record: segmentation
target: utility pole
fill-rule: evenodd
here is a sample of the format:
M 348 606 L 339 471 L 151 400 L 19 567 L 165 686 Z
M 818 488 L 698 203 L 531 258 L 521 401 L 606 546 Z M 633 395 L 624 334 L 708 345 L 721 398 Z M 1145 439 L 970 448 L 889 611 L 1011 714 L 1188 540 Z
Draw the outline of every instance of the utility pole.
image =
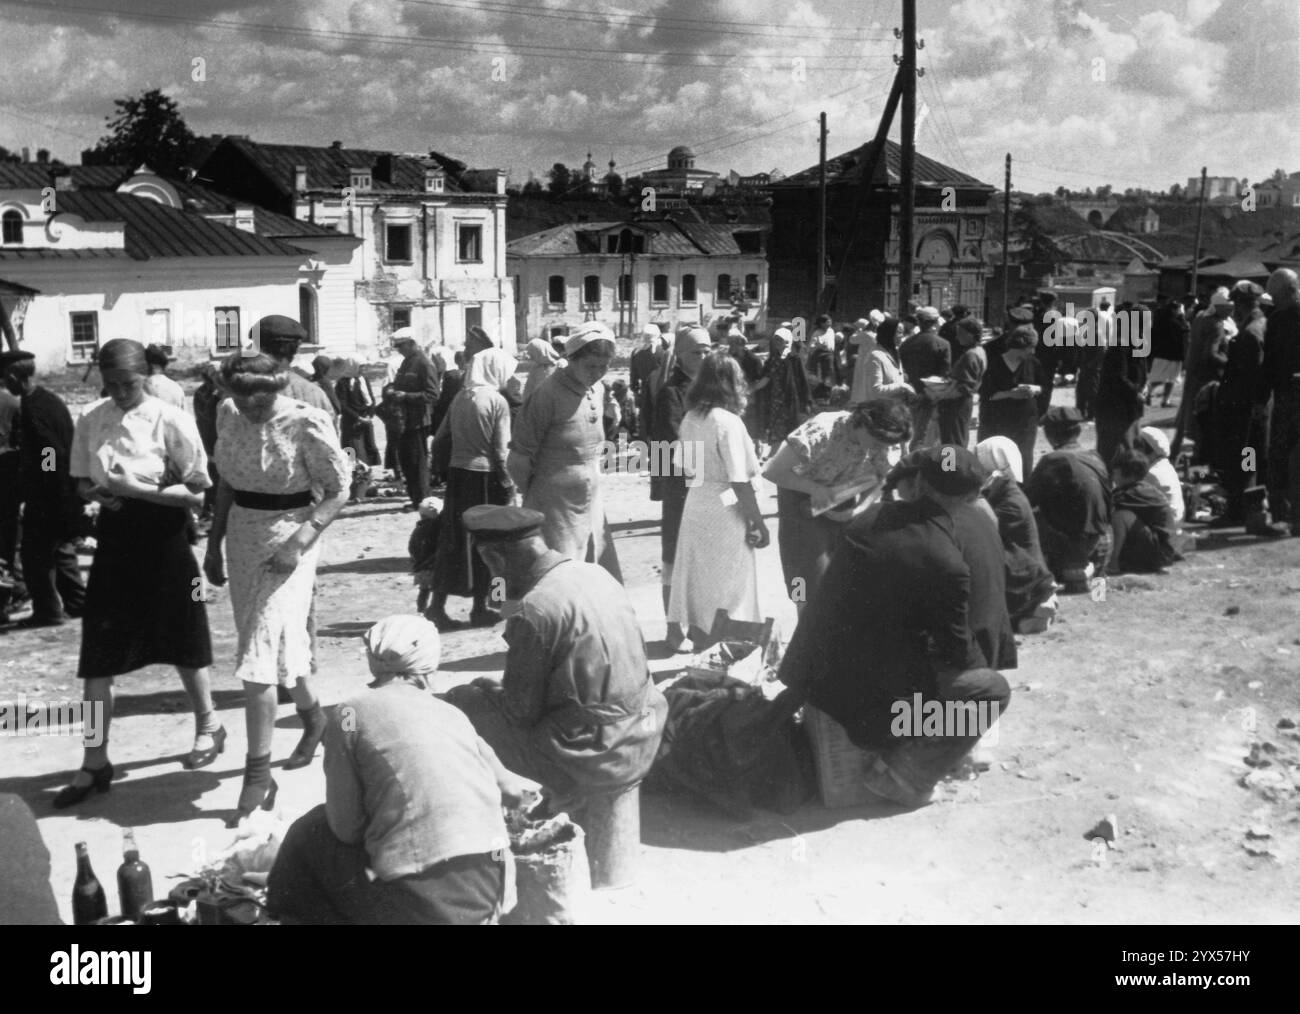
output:
M 826 267 L 827 253 L 826 240 L 827 218 L 826 162 L 827 152 L 827 115 L 824 111 L 820 114 L 819 151 L 819 204 L 816 288 L 819 298 L 826 286 Z
M 1011 196 L 1011 174 L 1012 158 L 1011 154 L 1007 152 L 1005 164 L 1004 201 L 1002 245 L 1002 302 L 1000 310 L 1005 322 L 1008 303 L 1009 239 Z
M 917 69 L 916 65 L 917 31 L 916 0 L 903 0 L 902 54 L 899 73 L 902 82 L 901 139 L 902 162 L 900 176 L 901 195 L 899 225 L 899 317 L 905 316 L 912 294 L 914 261 L 915 257 L 913 223 L 915 204 L 915 144 Z
M 1207 167 L 1203 167 L 1201 173 L 1201 184 L 1199 197 L 1191 281 L 1191 291 L 1194 296 L 1197 291 L 1199 264 L 1201 253 L 1202 224 L 1207 188 Z

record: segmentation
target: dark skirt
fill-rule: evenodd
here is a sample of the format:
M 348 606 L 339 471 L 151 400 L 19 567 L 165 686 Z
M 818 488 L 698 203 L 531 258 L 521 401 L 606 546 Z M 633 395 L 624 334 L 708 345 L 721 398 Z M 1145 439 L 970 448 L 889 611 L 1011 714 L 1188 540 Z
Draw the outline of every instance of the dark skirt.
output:
M 473 546 L 471 537 L 462 524 L 462 514 L 471 507 L 488 504 L 508 505 L 509 496 L 502 484 L 489 473 L 451 467 L 448 471 L 444 508 L 440 518 L 438 545 L 432 585 L 434 593 L 461 596 L 487 596 L 490 588 L 490 572 Z
M 117 676 L 157 663 L 195 669 L 212 665 L 211 641 L 200 573 L 187 537 L 189 512 L 183 508 L 163 506 L 126 498 L 119 510 L 101 509 L 96 530 L 97 545 L 87 585 L 78 676 L 83 679 Z
M 809 602 L 829 565 L 832 554 L 841 541 L 845 527 L 844 523 L 812 516 L 809 509 L 810 499 L 805 493 L 778 487 L 778 545 L 787 594 L 795 602 Z

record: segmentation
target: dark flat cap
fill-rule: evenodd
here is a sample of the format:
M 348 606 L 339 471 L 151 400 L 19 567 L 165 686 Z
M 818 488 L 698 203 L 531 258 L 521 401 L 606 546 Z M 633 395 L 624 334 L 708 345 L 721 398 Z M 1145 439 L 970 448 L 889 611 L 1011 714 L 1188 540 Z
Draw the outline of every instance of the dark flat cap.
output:
M 279 349 L 291 346 L 296 349 L 298 345 L 308 340 L 308 335 L 300 323 L 286 316 L 280 315 L 270 315 L 262 318 L 255 323 L 250 330 L 249 337 L 256 348 L 263 350 Z
M 3 374 L 12 365 L 18 362 L 36 358 L 33 352 L 22 350 L 16 351 L 0 351 L 0 374 Z
M 172 348 L 168 346 L 157 344 L 151 344 L 145 347 L 145 354 L 146 362 L 152 365 L 165 366 L 174 360 L 171 354 Z
M 1032 323 L 1033 319 L 1033 312 L 1032 308 L 1025 306 L 1017 306 L 1010 309 L 1007 315 L 1009 320 L 1013 321 L 1017 324 L 1028 323 Z
M 480 505 L 466 509 L 462 516 L 462 522 L 466 530 L 472 533 L 478 541 L 489 542 L 515 541 L 540 532 L 545 519 L 542 513 L 527 508 L 508 506 Z
M 988 477 L 988 473 L 974 453 L 964 447 L 952 444 L 945 444 L 923 449 L 921 453 L 920 473 L 930 487 L 943 494 L 954 496 L 961 496 L 980 490 Z
M 925 451 L 917 450 L 908 453 L 894 466 L 890 470 L 886 477 L 885 489 L 894 489 L 900 481 L 913 477 L 921 472 Z
M 1082 414 L 1075 408 L 1067 406 L 1052 406 L 1045 414 L 1042 421 L 1045 426 L 1067 426 L 1076 425 L 1081 426 L 1084 420 Z

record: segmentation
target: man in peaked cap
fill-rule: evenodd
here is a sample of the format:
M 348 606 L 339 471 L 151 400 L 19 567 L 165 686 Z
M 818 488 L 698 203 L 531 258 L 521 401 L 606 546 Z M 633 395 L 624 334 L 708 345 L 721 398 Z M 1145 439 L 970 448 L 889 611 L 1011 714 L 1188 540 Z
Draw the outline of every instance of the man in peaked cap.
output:
M 624 587 L 601 566 L 573 560 L 549 549 L 541 535 L 544 515 L 526 508 L 483 505 L 466 509 L 462 521 L 496 581 L 504 582 L 505 598 L 516 603 L 508 612 L 504 635 L 508 650 L 502 681 L 483 679 L 449 692 L 446 699 L 461 708 L 508 769 L 544 785 L 552 799 L 552 810 L 566 809 L 582 822 L 586 803 L 592 796 L 615 792 L 638 784 L 648 772 L 656 754 L 667 713 L 667 703 L 651 679 L 637 618 Z
M 260 351 L 283 366 L 289 377 L 289 383 L 284 392 L 285 396 L 304 402 L 323 411 L 333 418 L 333 409 L 323 391 L 314 382 L 292 367 L 300 345 L 308 340 L 307 333 L 301 324 L 291 318 L 281 315 L 269 315 L 260 319 L 250 328 L 249 337 L 254 352 Z

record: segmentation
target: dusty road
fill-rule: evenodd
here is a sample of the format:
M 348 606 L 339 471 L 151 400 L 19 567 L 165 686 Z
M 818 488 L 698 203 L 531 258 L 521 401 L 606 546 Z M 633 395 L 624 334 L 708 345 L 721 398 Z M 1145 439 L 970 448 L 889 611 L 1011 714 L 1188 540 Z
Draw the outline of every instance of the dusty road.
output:
M 1300 912 L 1300 733 L 1286 723 L 1300 719 L 1300 540 L 1268 542 L 1201 532 L 1197 550 L 1168 576 L 1114 581 L 1104 602 L 1071 596 L 1057 625 L 1045 635 L 1023 638 L 1012 706 L 1003 719 L 993 768 L 974 781 L 947 784 L 934 805 L 903 816 L 807 805 L 791 816 L 764 814 L 741 824 L 688 800 L 643 795 L 643 851 L 638 885 L 599 896 L 592 918 L 620 923 L 1177 922 L 1294 922 Z M 178 763 L 190 743 L 192 722 L 175 672 L 155 668 L 121 680 L 111 755 L 122 776 L 110 793 L 58 814 L 48 801 L 80 762 L 79 740 L 0 738 L 0 789 L 24 795 L 36 812 L 53 861 L 53 888 L 68 919 L 76 840 L 87 840 L 100 879 L 109 884 L 120 855 L 120 827 L 132 825 L 159 892 L 233 837 L 221 824 L 238 795 L 245 743 L 239 687 L 232 678 L 233 627 L 226 593 L 217 590 L 210 605 L 218 705 L 231 736 L 226 753 L 211 769 L 188 773 Z M 321 688 L 327 704 L 363 687 L 367 672 L 358 635 L 381 616 L 415 609 L 404 546 L 414 519 L 393 499 L 348 508 L 325 538 L 318 588 Z M 610 507 L 624 572 L 648 643 L 664 636 L 658 586 L 658 506 L 649 503 L 644 477 L 611 477 Z M 76 624 L 57 630 L 10 633 L 0 638 L 0 699 L 76 697 Z M 498 630 L 455 632 L 444 637 L 444 680 L 448 684 L 499 671 L 504 656 Z M 324 799 L 320 762 L 302 771 L 276 771 L 283 813 L 293 816 Z M 793 621 L 774 545 L 761 554 L 763 606 L 788 632 Z M 1116 813 L 1122 833 L 1115 850 L 1098 852 L 1084 836 L 1098 819 Z M 297 741 L 297 716 L 284 706 L 273 752 L 277 768 Z M 656 671 L 681 663 L 651 642 Z M 774 492 L 767 486 L 763 504 L 774 515 Z

